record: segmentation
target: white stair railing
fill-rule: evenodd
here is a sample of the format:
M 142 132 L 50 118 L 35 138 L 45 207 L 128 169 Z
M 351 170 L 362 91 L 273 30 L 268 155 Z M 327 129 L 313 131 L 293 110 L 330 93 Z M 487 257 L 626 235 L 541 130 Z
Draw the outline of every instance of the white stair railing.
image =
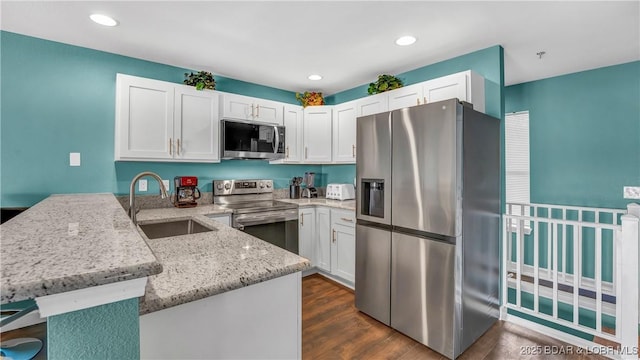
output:
M 614 358 L 637 358 L 638 347 L 639 295 L 640 279 L 638 275 L 639 244 L 640 240 L 640 205 L 630 204 L 627 210 L 534 204 L 507 203 L 507 212 L 503 218 L 503 248 L 502 285 L 503 318 L 507 318 L 507 308 L 619 344 L 598 353 Z M 587 342 L 581 340 L 574 345 L 589 347 Z M 594 349 L 602 350 L 602 345 L 593 343 Z M 595 320 L 585 315 L 591 312 L 595 314 Z M 603 327 L 603 318 L 607 318 L 608 327 Z M 572 335 L 562 340 L 571 340 Z

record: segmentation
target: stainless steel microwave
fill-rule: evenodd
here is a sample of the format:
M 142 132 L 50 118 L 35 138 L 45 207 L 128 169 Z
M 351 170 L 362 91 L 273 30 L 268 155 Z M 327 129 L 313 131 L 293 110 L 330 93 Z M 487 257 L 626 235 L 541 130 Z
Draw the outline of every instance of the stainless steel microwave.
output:
M 284 158 L 285 152 L 285 127 L 281 125 L 249 121 L 227 120 L 221 120 L 221 153 L 223 159 L 261 159 L 272 160 Z

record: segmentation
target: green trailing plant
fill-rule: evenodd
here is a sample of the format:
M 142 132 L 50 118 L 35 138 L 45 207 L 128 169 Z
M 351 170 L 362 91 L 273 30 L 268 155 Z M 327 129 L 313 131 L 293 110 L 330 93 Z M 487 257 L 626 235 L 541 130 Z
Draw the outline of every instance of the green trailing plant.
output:
M 211 72 L 200 71 L 194 74 L 193 72 L 189 73 L 185 73 L 185 77 L 184 84 L 192 86 L 195 86 L 197 90 L 201 90 L 206 89 L 215 90 L 215 81 Z
M 378 76 L 378 81 L 369 84 L 368 94 L 372 95 L 399 88 L 403 86 L 402 80 L 392 75 L 387 75 L 383 74 Z

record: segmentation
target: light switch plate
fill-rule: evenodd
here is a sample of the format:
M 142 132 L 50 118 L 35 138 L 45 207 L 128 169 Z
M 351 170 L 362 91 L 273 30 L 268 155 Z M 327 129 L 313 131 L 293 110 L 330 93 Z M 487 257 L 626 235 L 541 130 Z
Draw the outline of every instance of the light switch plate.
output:
M 162 180 L 162 181 L 164 185 L 166 190 L 169 191 L 169 180 Z
M 138 191 L 147 191 L 147 180 L 145 179 L 140 179 L 138 182 Z
M 623 191 L 623 197 L 626 199 L 640 199 L 640 186 L 635 186 L 637 187 L 631 186 L 624 186 Z
M 69 154 L 69 166 L 80 166 L 81 164 L 81 160 L 80 153 L 74 152 L 73 152 Z

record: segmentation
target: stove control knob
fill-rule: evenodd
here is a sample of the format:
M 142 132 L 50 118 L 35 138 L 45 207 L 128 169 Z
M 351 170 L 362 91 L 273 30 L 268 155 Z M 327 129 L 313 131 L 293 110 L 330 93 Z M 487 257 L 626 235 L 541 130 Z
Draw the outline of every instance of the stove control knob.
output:
M 266 183 L 266 187 L 269 188 L 273 187 L 272 186 L 271 183 L 267 182 L 269 183 Z
M 231 185 L 229 183 L 225 183 L 224 186 L 224 187 L 226 190 L 230 190 L 231 189 Z
M 217 188 L 218 190 L 222 190 L 224 188 L 223 184 L 219 183 L 218 185 L 217 183 Z
M 259 186 L 261 189 L 265 187 L 265 185 L 262 181 L 261 183 L 260 181 Z

